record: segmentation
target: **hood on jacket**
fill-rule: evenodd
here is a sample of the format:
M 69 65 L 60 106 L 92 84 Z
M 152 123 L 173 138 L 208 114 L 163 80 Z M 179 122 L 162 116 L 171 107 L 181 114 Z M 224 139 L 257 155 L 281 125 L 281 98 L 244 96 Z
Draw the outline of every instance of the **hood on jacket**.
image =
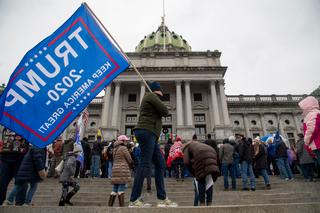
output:
M 120 140 L 118 142 L 117 140 L 114 144 L 114 147 L 117 147 L 121 145 L 125 145 L 125 142 Z
M 298 103 L 299 107 L 303 110 L 303 114 L 305 115 L 310 111 L 314 109 L 319 109 L 319 104 L 318 100 L 314 97 L 313 96 L 309 96 L 305 98 Z
M 182 146 L 182 152 L 186 151 L 184 150 L 187 149 L 192 142 L 193 142 L 195 141 L 190 141 L 186 143 Z

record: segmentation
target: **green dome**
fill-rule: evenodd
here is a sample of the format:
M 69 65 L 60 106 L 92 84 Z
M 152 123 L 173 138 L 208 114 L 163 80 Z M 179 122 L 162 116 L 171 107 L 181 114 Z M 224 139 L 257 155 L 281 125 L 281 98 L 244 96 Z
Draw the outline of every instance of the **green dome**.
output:
M 150 34 L 146 36 L 140 41 L 138 45 L 135 49 L 136 52 L 163 52 L 167 51 L 172 52 L 190 52 L 191 48 L 186 40 L 180 35 L 179 35 L 172 31 L 172 33 L 163 23 L 162 25 L 158 27 L 157 31 Z M 164 30 L 165 32 L 165 37 L 164 34 Z

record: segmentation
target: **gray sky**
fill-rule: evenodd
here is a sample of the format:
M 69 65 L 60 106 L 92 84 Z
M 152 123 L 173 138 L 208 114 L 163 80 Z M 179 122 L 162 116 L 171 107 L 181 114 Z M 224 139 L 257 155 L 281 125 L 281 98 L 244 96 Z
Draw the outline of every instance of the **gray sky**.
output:
M 226 91 L 227 95 L 252 94 L 308 94 L 320 85 L 320 0 L 187 0 L 166 0 L 166 23 L 170 30 L 182 35 L 188 42 L 194 51 L 218 50 L 222 52 L 221 61 L 223 66 L 229 66 L 225 77 L 226 83 Z M 50 34 L 64 22 L 80 5 L 82 1 L 78 0 L 0 0 L 0 83 L 6 83 L 25 53 Z M 89 5 L 116 39 L 123 49 L 127 52 L 132 52 L 140 40 L 146 35 L 157 29 L 161 22 L 162 10 L 162 0 L 87 0 Z

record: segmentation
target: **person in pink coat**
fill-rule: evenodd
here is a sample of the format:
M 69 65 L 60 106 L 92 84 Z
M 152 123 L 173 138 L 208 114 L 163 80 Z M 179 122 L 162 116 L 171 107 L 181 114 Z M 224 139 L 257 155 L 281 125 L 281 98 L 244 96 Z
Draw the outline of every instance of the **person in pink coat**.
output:
M 320 164 L 320 117 L 319 102 L 316 98 L 312 96 L 309 96 L 304 99 L 300 101 L 298 105 L 303 111 L 304 121 L 303 125 L 304 131 L 304 143 L 316 154 L 317 158 L 318 164 Z

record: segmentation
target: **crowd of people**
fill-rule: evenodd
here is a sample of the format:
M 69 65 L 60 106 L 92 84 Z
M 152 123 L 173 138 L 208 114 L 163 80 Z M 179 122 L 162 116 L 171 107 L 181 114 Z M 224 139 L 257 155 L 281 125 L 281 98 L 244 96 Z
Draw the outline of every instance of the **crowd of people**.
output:
M 131 141 L 126 135 L 119 135 L 116 140 L 105 142 L 99 134 L 93 143 L 89 143 L 87 138 L 83 138 L 80 145 L 72 138 L 65 140 L 59 136 L 52 144 L 42 150 L 30 144 L 19 135 L 11 132 L 6 140 L 0 142 L 0 205 L 32 205 L 32 199 L 37 189 L 38 183 L 48 178 L 55 178 L 62 184 L 61 197 L 58 206 L 73 205 L 71 199 L 80 189 L 78 178 L 109 178 L 112 185 L 108 206 L 113 206 L 117 197 L 121 207 L 125 206 L 125 190 L 133 178 L 133 183 L 130 198 L 129 207 L 150 207 L 141 198 L 144 180 L 147 179 L 147 191 L 151 191 L 151 179 L 153 175 L 158 202 L 157 207 L 175 207 L 179 205 L 167 198 L 164 177 L 174 178 L 178 181 L 184 181 L 185 177 L 193 177 L 194 193 L 194 206 L 211 206 L 213 199 L 213 187 L 219 176 L 223 176 L 224 191 L 232 190 L 255 191 L 257 178 L 262 175 L 266 191 L 271 189 L 270 176 L 278 176 L 285 181 L 294 181 L 294 173 L 301 173 L 306 182 L 316 181 L 315 177 L 320 177 L 320 121 L 319 102 L 314 98 L 308 98 L 299 103 L 305 116 L 304 134 L 298 133 L 299 140 L 291 148 L 283 140 L 278 133 L 264 142 L 258 137 L 252 138 L 241 135 L 232 135 L 219 144 L 208 133 L 206 141 L 200 142 L 195 134 L 189 142 L 178 136 L 171 138 L 162 146 L 158 142 L 162 126 L 161 118 L 169 113 L 166 107 L 161 100 L 162 90 L 159 83 L 154 82 L 149 85 L 152 92 L 146 94 L 141 103 L 138 123 L 134 131 L 136 141 Z M 14 179 L 14 187 L 7 193 L 8 184 Z M 242 178 L 242 186 L 237 186 L 237 178 Z M 228 185 L 231 178 L 231 187 Z

